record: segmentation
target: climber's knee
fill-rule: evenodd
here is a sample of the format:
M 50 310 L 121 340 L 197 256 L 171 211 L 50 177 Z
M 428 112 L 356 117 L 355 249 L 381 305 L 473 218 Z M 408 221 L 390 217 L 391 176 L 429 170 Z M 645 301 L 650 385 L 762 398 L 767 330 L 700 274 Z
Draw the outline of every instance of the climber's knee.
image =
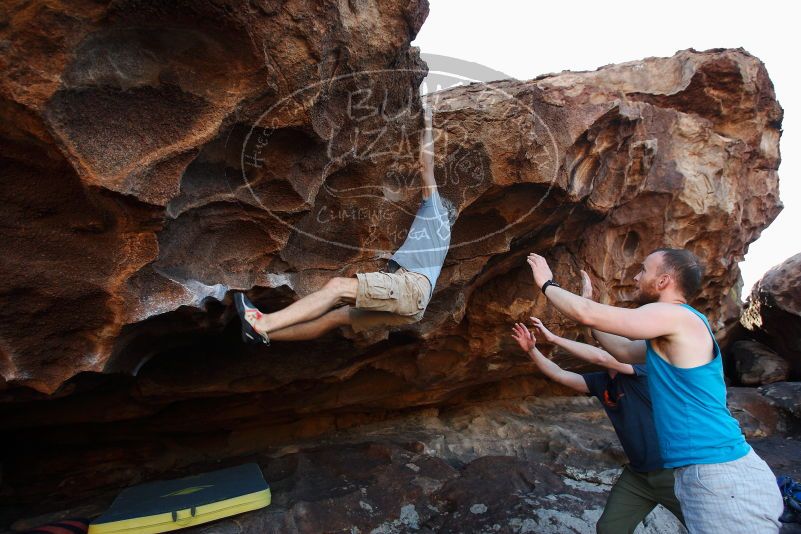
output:
M 355 302 L 358 285 L 357 278 L 337 277 L 332 278 L 325 284 L 324 289 L 332 294 L 341 301 L 351 303 Z

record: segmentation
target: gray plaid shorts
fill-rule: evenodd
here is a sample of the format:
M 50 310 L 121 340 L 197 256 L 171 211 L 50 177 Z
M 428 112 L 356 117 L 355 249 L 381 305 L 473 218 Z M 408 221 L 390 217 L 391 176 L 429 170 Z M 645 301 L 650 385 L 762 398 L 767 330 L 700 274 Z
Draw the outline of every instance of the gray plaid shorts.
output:
M 778 519 L 783 510 L 783 500 L 774 475 L 769 466 L 751 449 L 745 456 L 733 461 L 714 464 L 697 464 L 676 468 L 674 488 L 685 518 L 686 526 L 691 534 L 757 534 L 778 533 L 781 524 Z

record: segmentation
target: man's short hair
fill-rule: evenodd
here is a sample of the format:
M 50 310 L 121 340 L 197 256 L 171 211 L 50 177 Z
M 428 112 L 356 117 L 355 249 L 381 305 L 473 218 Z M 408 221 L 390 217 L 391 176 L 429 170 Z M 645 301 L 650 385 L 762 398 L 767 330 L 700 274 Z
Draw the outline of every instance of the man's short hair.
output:
M 688 250 L 684 249 L 664 248 L 659 248 L 653 252 L 662 252 L 662 266 L 663 272 L 670 272 L 675 278 L 678 288 L 686 299 L 691 299 L 699 292 L 704 272 L 704 269 L 697 256 Z

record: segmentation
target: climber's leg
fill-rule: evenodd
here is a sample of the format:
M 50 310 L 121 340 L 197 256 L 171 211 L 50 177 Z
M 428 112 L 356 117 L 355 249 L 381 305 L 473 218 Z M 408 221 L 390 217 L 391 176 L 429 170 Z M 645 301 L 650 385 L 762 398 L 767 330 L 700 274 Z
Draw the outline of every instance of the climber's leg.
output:
M 321 316 L 306 322 L 298 323 L 288 327 L 273 331 L 269 335 L 272 340 L 283 341 L 292 341 L 316 339 L 332 329 L 342 326 L 350 324 L 350 312 L 351 306 L 342 306 L 326 313 Z
M 248 310 L 244 315 L 244 319 L 249 322 L 259 334 L 269 334 L 273 339 L 272 332 L 294 325 L 318 318 L 339 304 L 345 303 L 350 304 L 356 303 L 357 282 L 356 278 L 335 277 L 329 280 L 324 287 L 300 299 L 284 309 L 271 313 L 262 313 L 257 310 Z

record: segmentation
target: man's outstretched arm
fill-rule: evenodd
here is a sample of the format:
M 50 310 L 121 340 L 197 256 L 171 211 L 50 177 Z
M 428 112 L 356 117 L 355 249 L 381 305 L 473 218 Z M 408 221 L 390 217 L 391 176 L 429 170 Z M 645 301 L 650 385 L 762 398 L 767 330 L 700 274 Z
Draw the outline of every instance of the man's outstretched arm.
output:
M 631 340 L 627 338 L 592 328 L 592 335 L 606 351 L 612 354 L 615 358 L 621 362 L 636 363 L 641 363 L 645 361 L 646 355 L 646 344 L 644 340 Z
M 619 361 L 611 354 L 605 350 L 591 345 L 572 340 L 556 335 L 546 328 L 540 319 L 531 317 L 535 330 L 540 337 L 548 342 L 560 347 L 566 350 L 577 357 L 590 363 L 626 374 L 635 374 L 632 365 Z
M 434 148 L 432 128 L 432 111 L 429 105 L 423 101 L 424 130 L 421 135 L 420 152 L 419 157 L 423 184 L 422 195 L 425 200 L 438 190 L 434 174 Z
M 582 393 L 589 393 L 589 389 L 583 377 L 579 374 L 564 370 L 556 364 L 544 356 L 536 347 L 536 339 L 526 327 L 520 323 L 516 323 L 513 329 L 512 337 L 517 341 L 520 346 L 529 356 L 543 374 L 552 380 Z
M 644 340 L 633 340 L 620 336 L 603 332 L 599 330 L 587 327 L 590 335 L 599 342 L 601 346 L 615 358 L 621 362 L 625 362 L 636 363 L 645 361 L 646 353 L 646 346 Z M 582 280 L 581 297 L 588 299 L 593 300 L 593 291 L 592 282 L 587 272 L 583 270 L 580 270 Z
M 547 299 L 563 314 L 582 324 L 598 330 L 635 340 L 643 340 L 672 335 L 676 332 L 678 325 L 684 322 L 683 317 L 678 307 L 663 303 L 651 303 L 636 309 L 627 309 L 601 304 L 579 296 L 559 287 L 549 286 L 545 294 Z M 532 269 L 535 282 L 540 289 L 544 283 L 552 278 L 552 273 L 544 257 L 531 253 L 527 260 Z

